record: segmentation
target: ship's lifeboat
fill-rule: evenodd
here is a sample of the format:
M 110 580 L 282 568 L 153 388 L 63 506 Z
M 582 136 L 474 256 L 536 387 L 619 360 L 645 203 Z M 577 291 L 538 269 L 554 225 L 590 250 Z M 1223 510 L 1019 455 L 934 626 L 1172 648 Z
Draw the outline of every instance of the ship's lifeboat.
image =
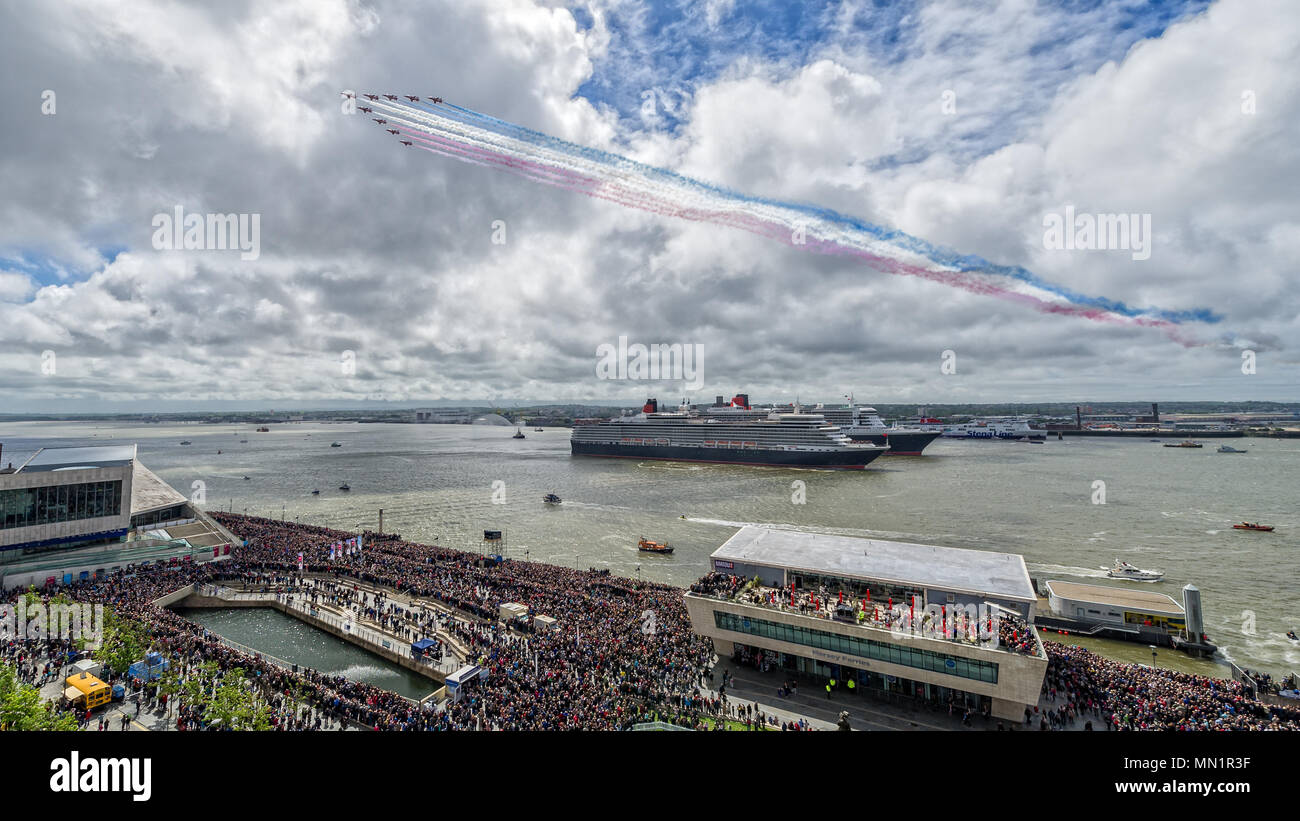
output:
M 671 546 L 665 543 L 660 543 L 640 538 L 638 546 L 638 550 L 642 552 L 646 552 L 662 554 L 670 554 L 674 551 Z

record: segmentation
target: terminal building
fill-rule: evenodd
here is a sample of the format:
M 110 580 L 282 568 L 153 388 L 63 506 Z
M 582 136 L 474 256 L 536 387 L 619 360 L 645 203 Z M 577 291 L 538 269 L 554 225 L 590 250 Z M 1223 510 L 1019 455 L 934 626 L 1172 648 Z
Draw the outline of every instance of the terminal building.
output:
M 1022 722 L 1025 709 L 1037 705 L 1047 665 L 1047 657 L 1032 623 L 1036 597 L 1024 560 L 1020 555 L 745 526 L 710 556 L 713 571 L 746 578 L 746 592 L 731 597 L 691 589 L 684 597 L 694 632 L 712 639 L 719 656 L 752 656 L 760 652 L 777 668 L 820 681 L 854 682 L 853 692 L 882 691 L 946 705 L 950 699 L 977 712 L 987 708 L 994 717 Z M 894 629 L 864 616 L 869 610 L 878 614 L 885 603 L 946 614 L 971 605 L 1019 627 L 1020 649 L 989 641 Z M 840 618 L 838 608 L 820 612 L 785 606 L 788 596 L 814 591 L 822 602 L 870 603 L 855 617 Z
M 67 583 L 140 563 L 166 561 L 201 561 L 226 555 L 235 538 L 138 461 L 135 444 L 109 446 L 40 448 L 19 466 L 0 469 L 0 590 L 19 586 Z

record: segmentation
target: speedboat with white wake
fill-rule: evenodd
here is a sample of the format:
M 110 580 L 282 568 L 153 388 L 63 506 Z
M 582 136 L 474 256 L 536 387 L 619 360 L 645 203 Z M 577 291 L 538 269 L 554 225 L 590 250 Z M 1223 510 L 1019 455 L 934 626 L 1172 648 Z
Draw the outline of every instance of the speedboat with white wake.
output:
M 1140 569 L 1126 562 L 1117 559 L 1113 567 L 1107 569 L 1107 575 L 1112 578 L 1139 581 L 1160 581 L 1164 575 L 1163 571 Z

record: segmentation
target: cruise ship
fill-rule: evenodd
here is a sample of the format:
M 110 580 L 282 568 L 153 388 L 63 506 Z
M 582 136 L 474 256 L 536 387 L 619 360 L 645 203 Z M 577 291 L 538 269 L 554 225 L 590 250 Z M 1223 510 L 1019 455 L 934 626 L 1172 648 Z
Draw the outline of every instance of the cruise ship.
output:
M 768 413 L 761 419 L 748 418 L 751 408 L 738 408 L 733 416 L 692 414 L 688 411 L 660 412 L 656 399 L 649 399 L 639 415 L 574 427 L 571 436 L 571 453 L 577 455 L 654 460 L 835 469 L 861 469 L 888 450 L 881 446 L 856 443 L 818 413 Z
M 851 441 L 869 443 L 880 446 L 888 446 L 888 455 L 921 455 L 925 447 L 941 435 L 941 429 L 926 430 L 920 427 L 888 426 L 874 407 L 854 404 L 851 394 L 845 407 L 827 408 L 820 404 L 813 407 L 811 413 L 822 415 L 828 423 L 838 426 Z M 716 405 L 703 409 L 704 413 L 716 418 L 762 419 L 773 411 L 749 408 L 747 394 L 737 394 L 728 405 Z M 799 413 L 803 410 L 797 405 L 774 408 L 777 413 Z

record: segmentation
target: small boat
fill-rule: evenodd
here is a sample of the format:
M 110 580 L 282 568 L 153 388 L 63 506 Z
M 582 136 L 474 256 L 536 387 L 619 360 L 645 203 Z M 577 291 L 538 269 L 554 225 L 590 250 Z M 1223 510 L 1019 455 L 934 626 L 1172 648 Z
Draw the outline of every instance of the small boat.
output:
M 525 439 L 526 437 L 518 427 L 516 433 L 511 437 L 514 439 Z
M 250 479 L 250 477 L 246 475 L 242 477 L 244 481 L 249 481 Z
M 1164 444 L 1163 446 L 1167 448 L 1202 448 L 1203 444 L 1196 443 L 1190 440 L 1189 440 L 1176 444 Z
M 1237 449 L 1228 445 L 1221 445 L 1217 450 L 1217 452 L 1222 453 L 1245 453 L 1248 451 L 1244 450 Z
M 320 490 L 318 489 L 314 489 L 311 493 L 311 495 L 318 495 L 320 494 Z
M 1274 526 L 1268 526 L 1255 523 L 1242 522 L 1242 523 L 1233 525 L 1233 529 L 1247 530 L 1265 532 L 1270 532 L 1274 530 Z
M 1126 562 L 1117 559 L 1113 567 L 1107 569 L 1107 575 L 1112 578 L 1142 581 L 1159 581 L 1165 574 L 1161 571 L 1140 569 Z
M 185 446 L 191 445 L 192 443 L 191 441 L 187 440 L 180 442 L 180 445 Z
M 543 428 L 539 427 L 537 427 L 533 430 L 536 432 L 543 432 Z
M 543 498 L 544 503 L 551 504 L 559 504 L 562 502 L 561 498 L 557 495 L 553 493 L 547 493 Z
M 1300 641 L 1300 636 L 1297 636 L 1296 631 L 1290 630 L 1286 634 L 1289 639 L 1293 641 Z
M 242 439 L 241 438 L 240 443 L 247 443 L 248 440 L 244 439 Z
M 662 554 L 672 554 L 673 548 L 665 543 L 659 543 L 641 538 L 638 545 L 638 550 L 642 552 L 646 552 Z
M 330 447 L 335 448 L 341 447 L 341 443 L 337 442 L 332 442 L 334 443 L 331 443 Z
M 687 515 L 683 514 L 679 516 L 679 519 L 687 519 Z
M 1150 442 L 1155 443 L 1159 443 L 1162 441 L 1159 439 L 1151 439 Z
M 339 490 L 344 491 L 350 491 L 350 485 L 346 482 L 339 486 Z
M 219 449 L 217 452 L 217 455 L 221 455 L 223 453 L 222 450 Z
M 264 426 L 256 429 L 256 432 L 269 432 L 269 428 L 268 428 Z

